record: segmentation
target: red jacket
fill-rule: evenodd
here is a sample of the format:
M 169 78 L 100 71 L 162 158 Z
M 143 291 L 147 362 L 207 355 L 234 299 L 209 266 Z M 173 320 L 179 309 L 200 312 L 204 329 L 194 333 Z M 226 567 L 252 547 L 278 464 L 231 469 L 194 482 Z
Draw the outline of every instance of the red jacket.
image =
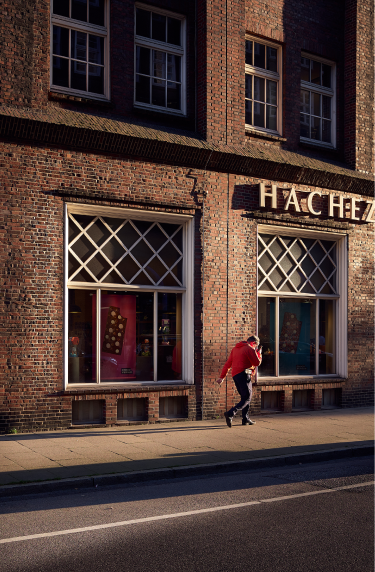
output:
M 251 347 L 250 347 L 246 341 L 241 341 L 233 348 L 230 355 L 221 372 L 220 376 L 221 380 L 225 377 L 229 369 L 232 368 L 232 377 L 245 370 L 259 366 L 261 363 L 261 354 Z

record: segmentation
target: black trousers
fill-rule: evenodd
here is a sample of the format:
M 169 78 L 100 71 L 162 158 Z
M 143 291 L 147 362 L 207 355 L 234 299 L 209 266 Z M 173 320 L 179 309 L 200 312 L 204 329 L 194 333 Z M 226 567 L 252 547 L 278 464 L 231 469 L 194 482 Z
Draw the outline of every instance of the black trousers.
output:
M 231 417 L 235 415 L 238 410 L 242 410 L 242 420 L 248 418 L 248 413 L 252 396 L 252 386 L 251 375 L 243 371 L 233 377 L 237 390 L 241 397 L 241 399 L 238 404 L 231 408 L 228 413 Z

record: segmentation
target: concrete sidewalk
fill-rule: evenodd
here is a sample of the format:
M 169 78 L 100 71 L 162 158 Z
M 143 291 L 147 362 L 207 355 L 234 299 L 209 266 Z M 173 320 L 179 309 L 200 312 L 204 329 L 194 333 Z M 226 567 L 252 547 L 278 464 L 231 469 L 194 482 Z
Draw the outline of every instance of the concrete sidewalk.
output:
M 186 421 L 152 425 L 119 426 L 106 428 L 74 429 L 59 432 L 7 435 L 0 436 L 0 496 L 42 490 L 93 485 L 167 477 L 173 472 L 173 476 L 232 470 L 249 466 L 270 466 L 282 463 L 297 463 L 356 455 L 371 454 L 374 435 L 374 409 L 367 408 L 323 410 L 318 412 L 309 411 L 282 415 L 276 414 L 255 417 L 256 425 L 242 427 L 240 418 L 235 418 L 232 429 L 227 427 L 224 419 L 194 422 Z

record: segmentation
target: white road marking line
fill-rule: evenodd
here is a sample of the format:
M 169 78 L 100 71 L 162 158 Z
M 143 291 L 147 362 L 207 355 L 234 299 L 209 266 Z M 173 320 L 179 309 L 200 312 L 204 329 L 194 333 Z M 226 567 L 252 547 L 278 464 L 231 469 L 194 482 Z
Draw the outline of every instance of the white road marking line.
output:
M 375 480 L 369 482 L 361 483 L 333 488 L 334 489 L 325 489 L 287 496 L 277 497 L 270 499 L 264 499 L 257 501 L 251 501 L 243 503 L 227 505 L 177 513 L 143 518 L 131 520 L 73 529 L 50 532 L 11 538 L 1 539 L 0 544 L 3 544 L 35 539 L 52 537 L 78 533 L 112 528 L 130 525 L 170 519 L 193 515 L 198 515 L 213 512 L 245 507 L 267 503 L 293 499 L 298 498 L 334 492 L 367 486 L 375 484 Z

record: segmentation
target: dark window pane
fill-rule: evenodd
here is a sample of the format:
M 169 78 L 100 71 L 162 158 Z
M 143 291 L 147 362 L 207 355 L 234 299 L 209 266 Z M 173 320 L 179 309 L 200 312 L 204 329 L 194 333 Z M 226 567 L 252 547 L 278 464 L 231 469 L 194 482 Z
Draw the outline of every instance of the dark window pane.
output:
M 53 26 L 53 55 L 59 55 L 69 57 L 69 29 L 56 26 Z
M 182 57 L 171 54 L 167 54 L 167 80 L 180 82 L 181 80 L 181 58 Z
M 277 82 L 267 80 L 267 103 L 271 104 L 272 105 L 277 105 Z
M 88 91 L 93 93 L 100 94 L 104 94 L 104 67 L 94 66 L 90 64 L 89 66 Z
M 300 114 L 300 136 L 303 137 L 310 138 L 310 118 L 309 116 L 304 114 Z
M 311 111 L 312 115 L 321 116 L 320 104 L 321 98 L 320 94 L 312 93 L 311 94 L 311 104 L 312 102 Z
M 311 117 L 311 139 L 320 140 L 321 140 L 321 132 L 320 134 L 321 126 L 321 119 L 316 117 Z
M 152 13 L 152 38 L 159 41 L 166 42 L 166 16 L 161 15 L 156 13 Z
M 276 107 L 266 106 L 266 125 L 267 129 L 273 130 L 276 131 L 277 129 L 277 109 Z
M 259 368 L 258 373 L 259 377 L 270 376 L 275 376 L 275 322 L 276 318 L 275 307 L 275 298 L 259 298 L 258 305 L 258 334 L 260 338 L 260 342 L 263 346 L 263 357 L 262 366 Z
M 72 0 L 72 13 L 71 17 L 74 19 L 82 21 L 87 22 L 87 0 Z
M 331 82 L 332 68 L 331 66 L 326 64 L 322 64 L 322 85 L 325 87 L 331 88 Z
M 166 77 L 166 53 L 159 51 L 154 50 L 152 51 L 153 63 L 153 75 L 158 78 L 165 79 Z
M 321 85 L 321 63 L 313 60 L 311 60 L 311 82 L 318 85 Z
M 305 90 L 301 90 L 300 109 L 301 112 L 306 113 L 310 113 L 310 92 Z
M 104 26 L 105 22 L 104 13 L 105 0 L 89 0 L 89 22 L 95 25 Z
M 108 263 L 102 255 L 98 252 L 87 264 L 87 268 L 93 273 L 97 280 L 101 280 L 110 269 L 110 267 Z
M 246 100 L 245 101 L 245 123 L 249 125 L 252 125 L 252 101 Z
M 84 262 L 96 251 L 96 247 L 87 239 L 85 235 L 82 235 L 74 244 L 70 249 L 79 257 L 82 262 Z
M 114 265 L 125 253 L 126 252 L 122 245 L 114 238 L 112 238 L 104 247 L 102 250 L 103 252 Z
M 260 77 L 254 76 L 254 100 L 260 101 L 263 102 L 265 101 L 265 79 Z
M 253 42 L 249 40 L 246 40 L 246 49 L 245 60 L 246 64 L 251 65 L 253 65 Z
M 322 116 L 327 119 L 331 119 L 331 98 L 326 96 L 322 96 Z
M 320 300 L 319 307 L 319 374 L 330 374 L 335 373 L 335 301 L 331 300 Z
M 322 123 L 322 141 L 327 143 L 331 143 L 331 121 L 323 120 Z
M 69 17 L 69 0 L 53 0 L 53 14 L 60 15 L 65 17 Z
M 96 36 L 89 34 L 89 62 L 95 64 L 104 65 L 104 38 Z
M 149 232 L 148 231 L 145 237 L 155 250 L 158 251 L 166 242 L 168 240 L 164 233 L 161 230 L 158 225 L 154 225 Z
M 150 75 L 150 54 L 151 50 L 147 48 L 138 46 L 136 48 L 136 69 L 137 73 L 141 73 L 143 74 Z
M 167 82 L 167 107 L 173 109 L 181 109 L 181 85 L 179 84 L 174 83 L 170 82 Z
M 254 42 L 254 66 L 264 69 L 265 69 L 265 45 Z
M 310 375 L 315 374 L 315 316 L 316 306 L 315 301 L 307 299 L 300 299 L 280 298 L 279 323 L 279 375 Z
M 158 344 L 157 377 L 158 381 L 163 380 L 182 379 L 182 294 L 158 293 L 158 321 L 157 325 L 158 333 Z
M 68 383 L 96 382 L 95 322 L 96 291 L 76 290 L 69 289 L 68 294 Z
M 69 87 L 69 60 L 55 57 L 53 57 L 53 77 L 52 84 L 64 87 Z
M 245 77 L 245 97 L 248 99 L 252 99 L 252 76 L 248 74 L 246 74 Z
M 144 266 L 147 261 L 153 256 L 153 252 L 143 239 L 141 239 L 141 241 L 136 244 L 131 250 L 132 255 L 140 265 Z
M 275 48 L 267 47 L 267 65 L 266 69 L 270 71 L 277 72 L 277 51 Z
M 150 103 L 150 78 L 144 76 L 136 75 L 136 101 L 144 103 Z
M 86 48 L 87 34 L 83 32 L 80 32 L 72 30 L 72 52 L 71 57 L 82 61 L 86 61 Z
M 151 23 L 151 12 L 138 8 L 136 10 L 136 33 L 137 35 L 149 38 L 151 37 L 151 32 L 150 30 L 151 26 L 150 21 Z
M 71 88 L 79 90 L 86 91 L 86 64 L 81 62 L 71 61 Z
M 310 59 L 302 57 L 301 60 L 301 80 L 309 82 L 310 80 Z
M 167 20 L 167 42 L 171 44 L 180 46 L 181 44 L 181 21 L 177 19 L 168 17 Z
M 265 127 L 264 111 L 265 105 L 260 103 L 254 102 L 254 126 L 263 127 Z
M 166 95 L 165 90 L 166 92 L 166 82 L 163 80 L 153 79 L 152 84 L 152 104 L 164 107 L 166 106 L 166 100 L 165 102 Z

